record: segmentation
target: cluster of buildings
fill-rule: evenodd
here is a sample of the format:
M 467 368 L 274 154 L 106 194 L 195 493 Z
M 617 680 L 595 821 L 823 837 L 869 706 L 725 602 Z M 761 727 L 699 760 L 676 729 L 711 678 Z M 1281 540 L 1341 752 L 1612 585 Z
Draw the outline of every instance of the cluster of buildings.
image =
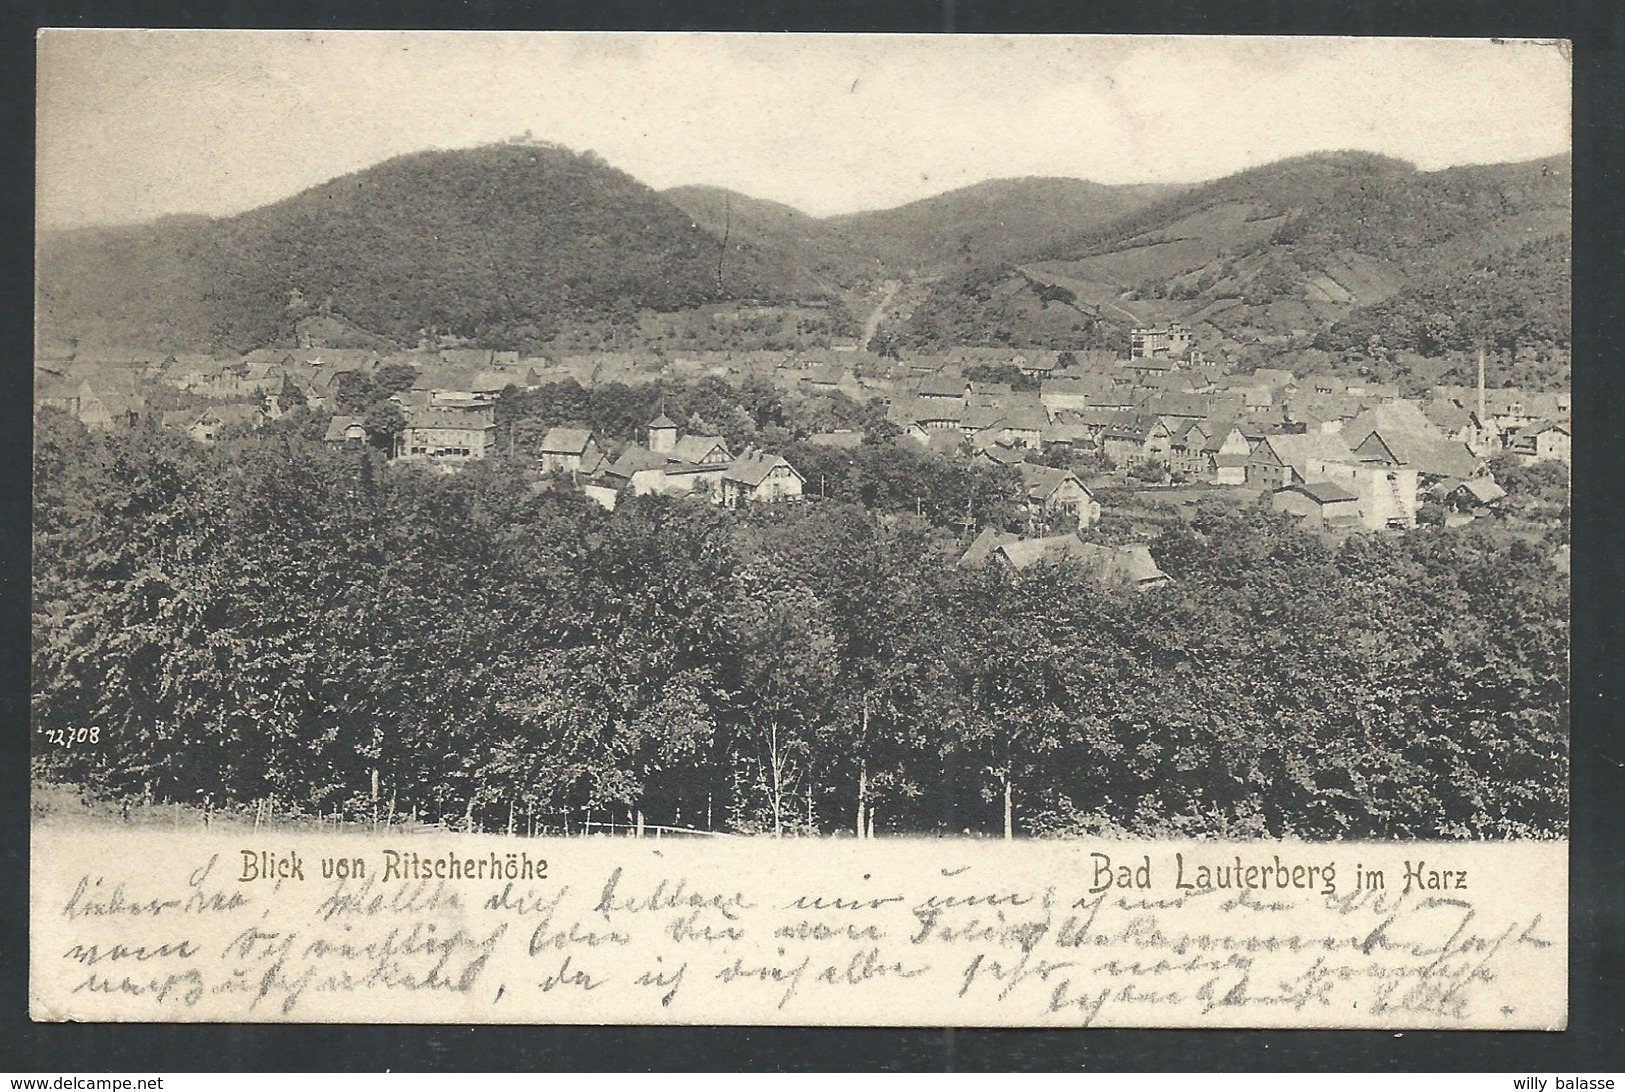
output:
M 1191 350 L 1186 332 L 1176 328 L 1136 331 L 1136 358 L 1082 361 L 1046 374 L 1031 391 L 969 378 L 964 368 L 946 367 L 918 378 L 888 399 L 888 415 L 907 437 L 927 447 L 1018 467 L 1057 447 L 1090 456 L 1106 468 L 1143 471 L 1168 483 L 1197 482 L 1269 493 L 1275 505 L 1318 527 L 1413 527 L 1419 507 L 1431 499 L 1469 510 L 1494 504 L 1499 490 L 1489 479 L 1488 460 L 1509 451 L 1525 462 L 1569 460 L 1570 406 L 1568 394 L 1488 389 L 1479 387 L 1435 387 L 1425 398 L 1402 398 L 1394 386 L 1272 369 L 1234 376 Z M 1138 366 L 1149 359 L 1168 366 L 1152 374 Z
M 734 509 L 747 504 L 801 498 L 805 479 L 784 457 L 750 448 L 735 454 L 721 436 L 680 432 L 678 425 L 662 414 L 647 425 L 645 443 L 629 443 L 612 459 L 589 429 L 561 426 L 551 429 L 542 441 L 538 464 L 544 473 L 567 474 L 589 497 L 612 510 L 620 496 L 656 494 L 699 497 Z
M 1394 386 L 1272 368 L 1236 375 L 1195 347 L 1190 330 L 1173 324 L 1133 329 L 1127 358 L 1109 352 L 960 348 L 938 355 L 885 360 L 849 345 L 823 350 L 670 353 L 653 359 L 622 353 L 585 353 L 549 358 L 489 349 L 394 351 L 319 348 L 261 349 L 231 361 L 186 354 L 136 354 L 122 361 L 46 360 L 36 363 L 36 403 L 63 409 L 95 428 L 150 416 L 202 443 L 233 427 L 257 427 L 301 405 L 328 413 L 347 377 L 371 377 L 390 364 L 410 365 L 412 381 L 392 396 L 404 422 L 391 443 L 394 457 L 448 465 L 485 458 L 496 444 L 495 405 L 502 391 L 574 378 L 585 384 L 713 375 L 736 384 L 759 380 L 802 395 L 843 395 L 861 403 L 880 402 L 907 441 L 1020 469 L 1028 495 L 1031 532 L 1089 528 L 1100 507 L 1081 478 L 1034 462 L 1033 455 L 1061 448 L 1143 477 L 1268 492 L 1274 504 L 1316 526 L 1379 528 L 1413 526 L 1420 505 L 1432 498 L 1466 509 L 1496 504 L 1486 460 L 1504 451 L 1526 462 L 1569 460 L 1571 407 L 1567 393 L 1484 388 L 1481 362 L 1478 387 L 1435 387 L 1423 398 L 1402 398 Z M 603 504 L 622 494 L 703 495 L 726 505 L 801 494 L 802 478 L 782 457 L 759 451 L 732 452 L 720 437 L 688 434 L 664 417 L 649 423 L 646 440 L 612 452 L 584 428 L 553 429 L 537 456 L 540 470 L 564 471 Z M 325 438 L 338 445 L 367 439 L 365 419 L 334 413 Z M 162 385 L 182 394 L 195 408 L 148 413 L 149 394 Z M 811 439 L 837 445 L 858 440 L 857 434 L 831 433 Z M 1014 384 L 984 377 L 1020 374 Z

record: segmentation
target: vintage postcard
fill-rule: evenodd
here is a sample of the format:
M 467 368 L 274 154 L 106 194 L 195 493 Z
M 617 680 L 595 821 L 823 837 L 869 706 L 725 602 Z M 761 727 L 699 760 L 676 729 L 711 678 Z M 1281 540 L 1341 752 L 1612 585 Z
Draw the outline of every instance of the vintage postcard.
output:
M 1495 40 L 47 30 L 39 35 L 32 636 L 30 1011 L 35 1020 L 1554 1029 L 1568 1020 L 1571 60 L 1565 42 Z

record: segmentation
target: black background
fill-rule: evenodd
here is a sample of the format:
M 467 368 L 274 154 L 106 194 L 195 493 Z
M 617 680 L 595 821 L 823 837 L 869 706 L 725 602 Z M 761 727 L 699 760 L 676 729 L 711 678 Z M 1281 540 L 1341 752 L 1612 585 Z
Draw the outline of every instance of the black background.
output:
M 1266 2 L 1103 0 L 1078 5 L 1027 0 L 800 4 L 740 0 L 706 3 L 637 0 L 540 4 L 492 0 L 314 3 L 229 0 L 219 3 L 12 1 L 0 6 L 0 264 L 0 552 L 0 1016 L 0 1072 L 45 1073 L 238 1071 L 815 1070 L 1150 1070 L 1625 1071 L 1625 717 L 1620 694 L 1619 588 L 1625 569 L 1622 389 L 1625 349 L 1620 335 L 1625 177 L 1625 4 L 1604 0 L 1507 4 L 1486 0 L 1277 0 Z M 1575 47 L 1575 160 L 1573 742 L 1569 1030 L 1559 1033 L 1268 1031 L 841 1029 L 243 1025 L 40 1025 L 27 1020 L 28 578 L 32 323 L 33 35 L 38 26 L 81 26 L 812 31 L 1350 34 L 1571 38 Z

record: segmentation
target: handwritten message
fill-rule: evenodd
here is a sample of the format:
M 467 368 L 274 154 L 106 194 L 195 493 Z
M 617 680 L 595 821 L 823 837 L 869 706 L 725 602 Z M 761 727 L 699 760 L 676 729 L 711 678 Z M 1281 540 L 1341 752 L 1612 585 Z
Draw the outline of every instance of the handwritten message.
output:
M 31 1007 L 35 1019 L 206 1021 L 616 1022 L 901 1025 L 1557 1028 L 1566 1020 L 1567 844 L 1357 844 L 559 839 L 207 832 L 72 832 L 44 827 L 33 832 Z

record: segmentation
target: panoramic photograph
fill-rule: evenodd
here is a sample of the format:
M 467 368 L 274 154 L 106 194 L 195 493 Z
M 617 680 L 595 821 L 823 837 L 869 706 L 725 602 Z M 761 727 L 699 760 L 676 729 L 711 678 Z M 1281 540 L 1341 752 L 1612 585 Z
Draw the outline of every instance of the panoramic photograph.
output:
M 521 838 L 1556 840 L 1569 836 L 1571 61 L 1562 43 L 1489 40 L 343 32 L 46 31 L 39 41 L 31 645 L 32 821 L 61 827 L 483 833 Z

